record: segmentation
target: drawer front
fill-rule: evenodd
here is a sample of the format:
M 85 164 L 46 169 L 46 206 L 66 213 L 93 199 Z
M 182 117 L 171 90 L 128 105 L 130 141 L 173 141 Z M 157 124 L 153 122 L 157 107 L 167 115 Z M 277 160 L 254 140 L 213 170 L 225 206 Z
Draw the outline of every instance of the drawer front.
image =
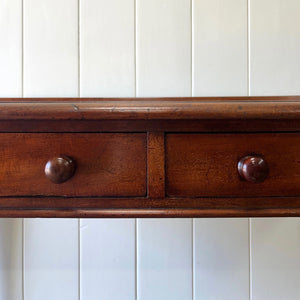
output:
M 300 134 L 283 134 L 166 134 L 166 194 L 170 197 L 244 197 L 267 196 L 300 196 Z M 256 158 L 254 167 L 264 169 L 257 173 L 257 182 L 252 182 L 247 176 L 251 170 L 245 165 Z M 238 169 L 238 161 L 240 161 L 240 173 Z M 242 158 L 252 158 L 247 160 Z
M 0 196 L 30 196 L 34 195 L 51 196 L 146 196 L 146 134 L 142 133 L 136 134 L 103 133 L 97 134 L 90 133 L 86 134 L 48 134 L 37 134 L 0 134 L 1 145 L 0 150 Z M 62 155 L 70 157 L 76 164 L 75 174 L 68 180 L 60 184 L 52 183 L 45 175 L 45 166 L 48 161 Z

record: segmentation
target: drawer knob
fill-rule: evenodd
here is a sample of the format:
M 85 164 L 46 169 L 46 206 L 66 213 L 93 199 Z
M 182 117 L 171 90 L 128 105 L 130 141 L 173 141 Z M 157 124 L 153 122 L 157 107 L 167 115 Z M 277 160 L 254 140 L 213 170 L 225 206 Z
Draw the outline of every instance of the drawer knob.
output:
M 59 184 L 60 184 L 68 180 L 74 175 L 76 167 L 75 161 L 71 158 L 67 156 L 63 155 L 58 156 L 60 157 L 55 157 L 51 159 L 46 163 L 45 168 L 45 174 L 48 179 L 54 183 Z
M 268 166 L 266 162 L 262 157 L 256 156 L 244 156 L 238 163 L 238 171 L 242 179 L 243 179 L 249 182 L 256 183 L 260 183 L 264 181 L 267 177 L 269 172 L 269 170 Z

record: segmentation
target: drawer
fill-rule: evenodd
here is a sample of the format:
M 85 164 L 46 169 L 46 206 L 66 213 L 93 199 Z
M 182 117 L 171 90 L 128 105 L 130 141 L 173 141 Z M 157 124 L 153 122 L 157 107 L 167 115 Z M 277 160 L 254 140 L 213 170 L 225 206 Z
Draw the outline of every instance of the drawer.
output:
M 89 133 L 85 134 L 73 133 L 54 133 L 14 134 L 0 134 L 1 145 L 0 150 L 0 196 L 84 196 L 146 196 L 146 133 L 135 134 L 117 133 Z M 50 160 L 47 170 L 49 178 L 57 168 L 54 163 L 62 162 L 56 159 L 62 156 L 65 160 L 68 156 L 72 161 L 64 161 L 66 167 L 71 173 L 75 170 L 74 175 L 68 180 L 60 184 L 53 183 L 45 175 L 45 164 Z M 70 170 L 70 162 L 77 167 Z
M 300 134 L 296 133 L 264 134 L 200 134 L 166 134 L 166 194 L 170 197 L 245 197 L 268 196 L 300 196 Z M 238 171 L 238 162 L 241 169 Z

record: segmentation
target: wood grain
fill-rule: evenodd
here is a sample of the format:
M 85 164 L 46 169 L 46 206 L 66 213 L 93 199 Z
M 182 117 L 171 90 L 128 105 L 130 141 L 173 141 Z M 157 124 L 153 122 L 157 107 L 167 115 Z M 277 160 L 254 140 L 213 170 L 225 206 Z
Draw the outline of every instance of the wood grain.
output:
M 148 163 L 147 167 L 148 173 L 148 198 L 165 198 L 165 145 L 164 132 L 149 132 L 148 135 L 148 143 L 147 147 L 148 151 Z
M 163 209 L 105 209 L 101 210 L 81 209 L 75 209 L 67 210 L 69 209 L 53 210 L 49 209 L 43 210 L 38 209 L 18 210 L 7 209 L 5 210 L 0 210 L 0 218 L 16 218 L 20 217 L 25 218 L 133 218 L 137 217 L 142 218 L 189 218 L 193 217 L 198 218 L 202 217 L 205 218 L 222 218 L 245 217 L 300 217 L 300 208 L 291 209 L 281 208 L 276 209 L 262 209 L 258 210 L 240 209 L 225 209 L 221 210 L 211 209 L 171 209 L 167 210 Z
M 299 97 L 236 97 L 216 98 L 181 98 L 117 99 L 99 98 L 94 101 L 88 98 L 75 102 L 73 97 L 58 103 L 61 98 L 26 99 L 24 103 L 18 102 L 16 98 L 8 99 L 0 103 L 5 109 L 0 112 L 1 163 L 0 202 L 1 215 L 9 216 L 43 216 L 59 217 L 65 215 L 103 217 L 107 216 L 132 217 L 150 216 L 157 217 L 232 216 L 297 215 L 300 207 L 299 187 L 300 169 L 298 155 L 300 151 L 300 138 Z M 70 180 L 59 185 L 51 183 L 44 175 L 44 168 L 48 159 L 65 154 L 75 159 L 77 166 L 75 174 Z M 263 158 L 269 166 L 270 172 L 265 182 L 256 184 L 241 180 L 237 166 L 239 159 L 249 155 L 257 155 Z M 258 119 L 251 119 L 257 113 L 259 104 L 265 107 Z M 234 112 L 233 107 L 242 103 L 248 109 Z M 48 105 L 52 106 L 54 114 L 45 110 Z M 14 113 L 11 109 L 14 105 L 20 107 Z M 264 118 L 263 114 L 271 111 L 271 116 Z M 84 113 L 76 115 L 81 108 Z M 65 108 L 72 110 L 66 113 Z
M 241 197 L 278 196 L 298 196 L 300 193 L 300 162 L 299 158 L 300 148 L 300 134 L 293 134 L 175 134 L 168 134 L 166 137 L 166 174 L 167 178 L 166 187 L 167 196 L 174 197 Z M 257 184 L 252 183 L 242 180 L 238 173 L 238 162 L 242 157 L 255 154 L 264 157 L 269 167 L 269 176 L 264 182 Z
M 154 199 L 142 197 L 60 197 L 0 197 L 0 209 L 10 209 L 29 210 L 27 209 L 61 210 L 65 209 L 70 210 L 82 209 L 87 210 L 102 210 L 111 209 L 133 211 L 140 209 L 150 209 L 148 210 L 162 209 L 166 211 L 171 211 L 174 209 L 185 210 L 187 214 L 191 209 L 216 210 L 226 210 L 230 209 L 238 211 L 242 209 L 246 210 L 281 209 L 295 209 L 300 208 L 300 197 L 226 197 L 178 198 L 160 198 Z
M 52 102 L 45 100 L 44 102 L 38 101 L 34 101 L 16 102 L 3 99 L 0 103 L 0 120 L 95 120 L 100 119 L 104 120 L 119 119 L 137 120 L 144 119 L 150 120 L 165 119 L 171 120 L 190 119 L 212 119 L 216 120 L 233 119 L 243 120 L 244 119 L 300 119 L 300 98 L 295 96 L 294 100 L 288 101 L 289 99 L 281 98 L 282 101 L 264 100 L 260 100 L 256 101 L 253 99 L 236 100 L 231 98 L 227 99 L 215 99 L 189 98 L 167 99 L 163 98 L 138 100 L 134 98 L 127 101 L 106 99 L 89 101 L 60 101 L 61 99 L 53 99 Z
M 212 133 L 219 132 L 294 132 L 300 131 L 300 119 L 294 119 L 260 120 L 258 119 L 248 120 L 191 120 L 108 120 L 30 120 L 0 120 L 0 132 L 6 133 L 27 132 L 70 132 L 76 133 L 93 132 L 144 132 L 156 132 L 160 131 L 171 132 L 208 132 Z
M 144 196 L 146 192 L 146 134 L 139 134 L 0 134 L 1 143 L 0 156 L 0 196 L 41 196 L 117 196 Z M 68 181 L 59 185 L 50 182 L 44 173 L 45 165 L 50 158 L 61 154 L 68 155 L 76 161 L 77 169 L 74 176 Z

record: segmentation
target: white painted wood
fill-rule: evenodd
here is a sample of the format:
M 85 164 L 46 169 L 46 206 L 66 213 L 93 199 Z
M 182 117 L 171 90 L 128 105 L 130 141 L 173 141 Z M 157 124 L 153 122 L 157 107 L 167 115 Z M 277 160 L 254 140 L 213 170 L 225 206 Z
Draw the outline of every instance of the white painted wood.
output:
M 81 300 L 95 300 L 102 299 L 117 300 L 121 299 L 132 300 L 136 299 L 135 296 L 135 222 L 131 219 L 99 219 L 97 220 L 81 219 L 81 278 Z
M 184 0 L 137 0 L 136 6 L 137 12 L 137 25 L 136 30 L 137 48 L 136 52 L 137 58 L 137 96 L 190 96 L 191 88 L 191 12 L 190 1 Z
M 192 299 L 192 219 L 138 219 L 137 234 L 137 299 L 150 300 L 154 299 L 159 300 L 171 299 L 173 300 Z
M 250 95 L 278 95 L 299 94 L 300 64 L 299 56 L 300 48 L 300 22 L 298 14 L 300 7 L 300 2 L 295 0 L 282 1 L 278 0 L 252 0 L 250 6 Z M 252 295 L 252 299 L 264 300 L 299 299 L 300 289 L 300 218 L 292 218 L 288 219 L 280 218 L 266 219 L 251 219 L 251 227 Z
M 236 96 L 247 95 L 247 1 L 235 0 L 224 1 L 222 0 L 198 0 L 194 1 L 193 12 L 193 60 L 194 64 L 193 93 L 194 96 Z
M 22 219 L 0 219 L 0 299 L 15 300 L 21 300 L 23 296 L 22 293 L 22 225 Z
M 251 65 L 250 69 L 251 95 L 285 95 L 300 94 L 300 87 L 299 83 L 300 73 L 300 62 L 299 58 L 300 46 L 300 23 L 299 19 L 300 1 L 296 0 L 289 0 L 285 1 L 277 0 L 252 0 L 250 3 L 250 59 Z
M 79 299 L 78 294 L 78 220 L 72 219 L 24 219 L 24 300 L 54 299 L 73 300 Z
M 252 299 L 275 300 L 289 299 L 290 300 L 298 300 L 300 293 L 300 218 L 264 218 L 262 219 L 252 219 L 251 235 L 252 265 Z
M 33 0 L 25 0 L 24 6 L 24 96 L 29 97 L 51 97 L 78 96 L 78 2 L 74 0 L 47 0 L 43 1 Z M 79 277 L 78 252 L 79 248 L 78 233 L 78 219 L 27 219 L 24 222 L 24 290 L 25 300 L 55 299 L 74 300 L 79 299 L 79 288 L 78 281 Z
M 77 96 L 78 72 L 78 0 L 46 0 L 42 1 L 36 0 L 26 0 L 24 3 L 24 90 L 25 96 L 38 97 L 53 97 L 58 96 L 62 97 L 73 96 Z
M 4 0 L 0 2 L 0 97 L 22 97 L 22 0 Z M 22 250 L 23 244 L 22 219 L 0 219 L 0 299 L 15 300 L 20 300 L 23 296 L 23 265 Z
M 135 0 L 87 0 L 81 1 L 80 18 L 80 60 L 81 64 L 80 71 L 81 96 L 90 97 L 101 97 L 110 96 L 119 97 L 134 96 L 135 92 L 135 15 Z
M 0 3 L 0 97 L 22 97 L 22 0 L 2 0 Z
M 105 1 L 88 0 L 81 1 L 80 22 L 80 95 L 87 97 L 116 97 L 135 96 L 135 32 L 134 28 L 135 18 L 134 0 L 121 0 Z M 80 230 L 81 239 L 80 264 L 80 290 L 81 300 L 116 299 L 135 299 L 136 282 L 135 273 L 135 219 L 104 219 L 100 220 L 90 219 L 82 219 Z
M 232 300 L 249 299 L 249 250 L 248 227 L 248 219 L 195 219 L 194 238 L 194 291 L 195 299 L 212 299 Z

